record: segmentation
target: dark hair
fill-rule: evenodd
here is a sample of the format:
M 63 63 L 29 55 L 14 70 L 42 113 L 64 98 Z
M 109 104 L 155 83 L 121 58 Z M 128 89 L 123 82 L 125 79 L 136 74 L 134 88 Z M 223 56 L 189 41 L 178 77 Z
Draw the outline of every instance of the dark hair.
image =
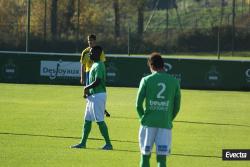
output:
M 92 48 L 92 52 L 93 51 L 98 55 L 100 56 L 102 52 L 102 50 L 103 50 L 101 46 L 95 46 Z
M 97 61 L 100 60 L 100 56 L 101 56 L 103 49 L 102 51 L 102 47 L 98 46 L 95 46 L 91 48 L 91 54 L 90 52 L 91 56 L 90 55 L 91 60 Z
M 154 53 L 151 53 L 150 57 L 148 59 L 148 65 L 151 66 L 156 67 L 154 68 L 160 69 L 164 67 L 164 62 L 160 54 L 161 53 L 156 52 L 152 52 Z
M 88 39 L 91 39 L 96 40 L 96 35 L 94 34 L 90 34 L 89 36 L 88 34 Z

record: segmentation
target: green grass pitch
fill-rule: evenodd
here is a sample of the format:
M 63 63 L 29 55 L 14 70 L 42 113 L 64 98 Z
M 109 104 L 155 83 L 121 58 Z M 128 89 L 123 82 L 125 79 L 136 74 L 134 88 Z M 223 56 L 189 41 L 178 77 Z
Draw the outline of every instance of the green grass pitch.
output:
M 128 88 L 108 87 L 107 109 L 111 113 L 111 117 L 106 119 L 112 141 L 114 147 L 114 151 L 103 151 L 99 149 L 104 143 L 98 129 L 97 125 L 93 124 L 91 133 L 87 145 L 88 149 L 70 149 L 70 145 L 78 143 L 81 135 L 85 105 L 85 101 L 82 97 L 82 87 L 78 86 L 40 85 L 12 84 L 0 84 L 0 166 L 9 167 L 25 167 L 29 166 L 54 167 L 118 167 L 134 167 L 138 166 L 140 157 L 138 142 L 138 132 L 139 124 L 135 108 L 135 104 L 136 88 Z M 175 167 L 250 167 L 250 161 L 221 161 L 222 148 L 231 148 L 250 149 L 250 92 L 222 91 L 214 91 L 182 90 L 182 103 L 181 110 L 174 123 L 173 133 L 172 154 L 168 159 L 168 167 Z M 151 166 L 156 167 L 155 153 L 152 153 Z

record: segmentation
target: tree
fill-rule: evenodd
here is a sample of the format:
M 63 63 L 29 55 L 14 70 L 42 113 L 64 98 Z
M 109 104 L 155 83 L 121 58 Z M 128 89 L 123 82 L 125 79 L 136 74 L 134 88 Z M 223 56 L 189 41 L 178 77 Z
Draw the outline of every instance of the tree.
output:
M 146 0 L 138 0 L 137 3 L 137 12 L 138 16 L 137 20 L 138 18 L 137 22 L 138 26 L 137 27 L 137 32 L 140 38 L 141 36 L 142 38 L 144 27 L 144 13 L 146 2 Z
M 57 7 L 58 3 L 57 5 L 58 0 L 52 0 L 51 7 L 51 27 L 52 39 L 55 39 L 57 36 Z
M 1 40 L 0 44 L 2 47 L 2 42 L 6 44 L 10 43 L 16 46 L 20 44 L 22 39 L 24 38 L 25 31 L 26 17 L 26 11 L 25 9 L 26 5 L 26 1 L 14 1 L 10 1 L 0 0 L 0 32 Z
M 114 27 L 115 31 L 115 36 L 116 38 L 120 37 L 120 11 L 119 4 L 119 0 L 114 0 L 113 2 L 113 6 L 115 18 L 115 29 Z
M 69 31 L 73 29 L 74 26 L 73 25 L 71 21 L 72 17 L 74 16 L 75 10 L 75 0 L 68 0 L 65 12 L 63 14 L 64 19 L 63 19 L 61 24 L 62 28 L 61 28 L 63 33 L 69 33 Z

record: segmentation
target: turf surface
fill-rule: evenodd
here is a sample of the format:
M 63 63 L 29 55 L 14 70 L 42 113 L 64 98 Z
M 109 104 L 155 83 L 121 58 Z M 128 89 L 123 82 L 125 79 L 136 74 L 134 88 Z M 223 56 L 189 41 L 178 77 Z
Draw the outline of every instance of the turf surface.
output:
M 138 132 L 139 124 L 134 106 L 137 88 L 127 88 L 107 87 L 108 94 L 107 109 L 111 113 L 111 117 L 106 119 L 112 141 L 114 147 L 114 151 L 103 151 L 99 149 L 104 143 L 98 129 L 97 125 L 93 124 L 91 133 L 87 145 L 87 149 L 69 149 L 70 145 L 77 143 L 80 139 L 85 105 L 85 101 L 82 97 L 82 88 L 77 86 L 35 85 L 15 84 L 0 84 L 0 154 L 0 166 L 14 166 L 38 166 L 65 167 L 72 166 L 76 167 L 80 166 L 89 167 L 136 167 L 139 163 Z M 182 103 L 181 110 L 174 124 L 172 154 L 168 159 L 168 166 L 179 167 L 225 167 L 245 167 L 250 166 L 250 161 L 241 162 L 239 161 L 233 162 L 226 162 L 221 160 L 222 148 L 241 148 L 250 149 L 250 92 L 182 90 Z M 153 154 L 151 160 L 152 166 L 155 166 L 155 154 Z

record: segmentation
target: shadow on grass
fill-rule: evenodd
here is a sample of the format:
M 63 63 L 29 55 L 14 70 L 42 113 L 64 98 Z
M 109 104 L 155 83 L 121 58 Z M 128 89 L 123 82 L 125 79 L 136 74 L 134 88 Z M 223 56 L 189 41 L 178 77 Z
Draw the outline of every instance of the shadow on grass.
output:
M 63 136 L 49 135 L 35 134 L 19 133 L 14 133 L 4 132 L 0 132 L 0 135 L 7 135 L 22 136 L 40 137 L 54 138 L 67 139 L 80 139 L 78 140 L 82 139 L 79 137 Z M 139 143 L 135 141 L 122 140 L 110 140 L 114 142 L 129 143 L 137 143 L 135 144 Z M 88 140 L 94 140 L 101 141 L 104 139 L 98 138 L 88 138 Z
M 205 155 L 201 155 L 189 154 L 185 154 L 171 153 L 171 156 L 178 156 L 189 157 L 204 158 L 215 158 L 220 159 L 223 158 L 219 156 Z M 134 150 L 118 149 L 115 148 L 111 151 L 124 152 L 139 153 L 140 153 L 139 149 L 138 151 Z M 83 149 L 96 150 L 100 150 L 105 151 L 107 150 L 103 150 L 99 148 L 85 148 Z M 155 154 L 155 152 L 151 152 L 154 154 Z M 81 150 L 80 148 L 79 150 Z
M 175 121 L 173 122 L 180 123 L 185 123 L 196 124 L 207 125 L 222 126 L 230 126 L 241 127 L 245 127 L 250 128 L 250 125 L 235 124 L 225 123 L 220 123 L 210 122 L 206 122 L 190 121 Z M 127 119 L 134 120 L 138 120 L 138 118 L 126 117 L 113 116 L 112 118 L 117 119 Z
M 183 123 L 198 124 L 212 125 L 221 126 L 230 126 L 241 127 L 245 127 L 250 128 L 250 125 L 235 124 L 225 123 L 220 123 L 206 122 L 201 122 L 187 121 L 173 121 L 179 123 Z
M 61 136 L 51 135 L 41 135 L 37 134 L 19 133 L 1 132 L 0 131 L 0 135 L 6 135 L 21 136 L 38 137 L 56 138 L 65 139 L 80 139 L 80 137 Z M 188 157 L 205 158 L 220 158 L 220 159 L 222 158 L 218 156 L 208 155 L 202 155 L 188 154 L 184 154 L 172 153 L 171 156 L 179 156 Z M 120 149 L 116 149 L 116 148 L 112 151 L 123 152 L 140 153 L 139 151 L 134 150 Z M 135 141 L 117 140 L 110 140 L 113 142 L 134 143 L 138 144 L 139 143 Z M 100 141 L 104 139 L 96 138 L 89 138 L 89 140 L 96 140 Z M 88 149 L 95 150 L 99 150 L 101 149 L 95 148 L 85 148 Z

